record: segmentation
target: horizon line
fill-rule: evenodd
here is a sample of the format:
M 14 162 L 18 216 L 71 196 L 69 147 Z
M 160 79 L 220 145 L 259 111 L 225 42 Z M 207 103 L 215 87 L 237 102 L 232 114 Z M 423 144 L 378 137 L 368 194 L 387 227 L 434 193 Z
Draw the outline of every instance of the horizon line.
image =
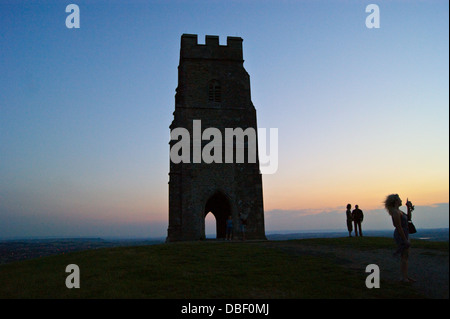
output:
M 164 239 L 168 236 L 162 236 L 149 237 L 117 236 L 18 236 L 0 237 L 0 241 L 17 240 L 62 240 L 149 240 L 159 240 Z M 283 235 L 281 234 L 291 235 L 303 233 L 341 233 L 345 234 L 349 231 L 342 229 L 313 229 L 309 230 L 276 230 L 266 231 L 266 235 Z M 430 231 L 435 230 L 449 230 L 449 227 L 440 227 L 438 228 L 416 228 L 419 230 Z M 365 232 L 371 232 L 392 231 L 394 230 L 385 228 L 383 229 L 366 229 Z M 212 235 L 214 234 L 206 234 L 206 236 Z

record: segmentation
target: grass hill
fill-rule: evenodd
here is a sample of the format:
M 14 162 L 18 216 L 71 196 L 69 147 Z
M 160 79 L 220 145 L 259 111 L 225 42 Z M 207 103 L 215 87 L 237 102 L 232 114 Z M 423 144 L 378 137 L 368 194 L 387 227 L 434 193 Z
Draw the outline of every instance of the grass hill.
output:
M 354 250 L 355 254 L 365 250 L 385 248 L 393 248 L 393 239 L 383 238 L 367 237 L 360 240 L 345 238 L 311 239 L 284 241 L 248 242 L 225 242 L 213 241 L 177 243 L 142 246 L 106 248 L 82 251 L 5 264 L 0 266 L 0 298 L 183 298 L 195 299 L 224 298 L 259 298 L 263 299 L 282 298 L 419 298 L 424 297 L 412 287 L 398 282 L 381 279 L 381 289 L 368 289 L 365 285 L 367 273 L 350 268 L 328 253 L 316 254 L 300 253 L 295 249 L 305 245 L 321 247 L 326 251 L 332 251 L 334 247 L 344 247 Z M 65 284 L 66 278 L 69 274 L 64 271 L 69 264 L 77 264 L 80 270 L 80 289 L 68 289 Z M 448 251 L 448 242 L 418 242 L 413 245 L 421 245 L 432 251 Z

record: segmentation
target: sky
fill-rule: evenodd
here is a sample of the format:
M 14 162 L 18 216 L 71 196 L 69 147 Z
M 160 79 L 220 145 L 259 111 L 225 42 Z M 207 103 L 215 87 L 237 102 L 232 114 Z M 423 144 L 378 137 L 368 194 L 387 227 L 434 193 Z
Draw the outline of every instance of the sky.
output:
M 416 206 L 414 217 L 417 228 L 449 228 L 449 1 L 350 1 L 253 0 L 143 1 L 57 0 L 39 1 L 0 0 L 0 238 L 55 236 L 70 237 L 87 236 L 158 237 L 167 235 L 168 218 L 169 126 L 173 118 L 181 34 L 198 34 L 199 43 L 204 43 L 205 35 L 218 35 L 223 45 L 227 36 L 243 37 L 244 66 L 250 76 L 251 93 L 259 128 L 278 128 L 278 170 L 273 174 L 262 175 L 266 231 L 345 229 L 345 206 L 358 204 L 366 216 L 363 229 L 390 229 L 393 225 L 381 202 L 388 194 L 397 193 L 404 199 L 409 198 Z M 66 5 L 77 4 L 80 10 L 80 28 L 66 28 Z M 366 7 L 373 3 L 379 6 L 380 28 L 368 28 Z

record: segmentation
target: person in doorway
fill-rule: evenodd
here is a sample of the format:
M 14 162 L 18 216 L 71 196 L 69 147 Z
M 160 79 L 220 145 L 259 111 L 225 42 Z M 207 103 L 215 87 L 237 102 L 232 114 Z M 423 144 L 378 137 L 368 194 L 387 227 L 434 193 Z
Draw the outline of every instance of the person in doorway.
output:
M 358 205 L 355 205 L 355 209 L 352 212 L 352 216 L 354 224 L 355 231 L 355 235 L 357 238 L 358 234 L 358 227 L 359 229 L 359 236 L 363 236 L 361 228 L 361 224 L 363 221 L 364 216 L 362 210 L 360 210 Z
M 241 213 L 240 216 L 240 222 L 242 237 L 243 242 L 246 238 L 245 234 L 246 230 L 247 222 L 247 216 L 246 216 Z
M 232 216 L 230 215 L 227 220 L 226 223 L 226 240 L 231 240 L 232 238 L 233 229 L 233 225 Z
M 353 221 L 353 219 L 351 209 L 351 204 L 349 204 L 347 205 L 346 216 L 347 228 L 349 233 L 349 237 L 353 237 L 351 235 L 351 233 L 353 229 L 352 225 Z
M 410 246 L 408 224 L 408 216 L 398 208 L 402 205 L 402 201 L 398 194 L 392 194 L 387 196 L 384 203 L 385 207 L 392 219 L 393 224 L 395 228 L 394 235 L 394 239 L 396 243 L 398 248 L 394 255 L 395 256 L 401 255 L 401 273 L 403 282 L 415 282 L 415 280 L 409 277 L 408 272 L 408 263 Z

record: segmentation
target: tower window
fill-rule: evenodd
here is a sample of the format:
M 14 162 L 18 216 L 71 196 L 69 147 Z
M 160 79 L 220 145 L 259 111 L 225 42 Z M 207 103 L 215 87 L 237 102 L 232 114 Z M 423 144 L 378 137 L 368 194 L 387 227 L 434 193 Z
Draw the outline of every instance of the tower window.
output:
M 209 86 L 208 99 L 211 102 L 221 103 L 221 88 L 220 83 L 216 80 L 214 80 L 210 82 Z

